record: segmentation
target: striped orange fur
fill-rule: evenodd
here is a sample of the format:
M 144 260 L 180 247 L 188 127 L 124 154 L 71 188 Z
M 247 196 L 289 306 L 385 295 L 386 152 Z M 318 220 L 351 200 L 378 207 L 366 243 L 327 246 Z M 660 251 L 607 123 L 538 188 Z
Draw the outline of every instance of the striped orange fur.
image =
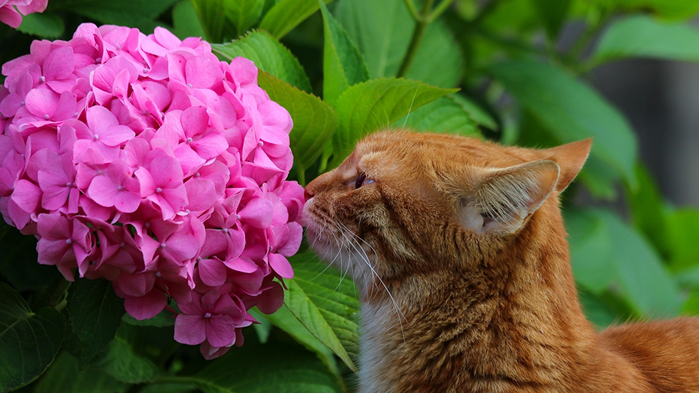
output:
M 361 141 L 354 152 L 337 168 L 308 184 L 305 212 L 309 242 L 323 259 L 348 268 L 360 290 L 362 305 L 362 340 L 360 350 L 359 391 L 365 393 L 388 392 L 699 392 L 699 320 L 692 318 L 623 325 L 597 333 L 582 313 L 569 261 L 569 250 L 557 197 L 578 174 L 592 145 L 588 140 L 543 150 L 508 147 L 463 137 L 392 130 L 373 134 Z

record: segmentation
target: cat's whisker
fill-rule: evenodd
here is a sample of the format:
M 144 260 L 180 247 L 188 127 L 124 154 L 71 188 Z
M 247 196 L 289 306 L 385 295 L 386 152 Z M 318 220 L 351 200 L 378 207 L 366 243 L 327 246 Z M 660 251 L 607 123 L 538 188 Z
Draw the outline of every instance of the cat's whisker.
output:
M 408 113 L 407 114 L 403 125 L 401 126 L 403 127 L 407 126 L 406 125 L 412 110 L 413 105 L 416 97 L 417 91 L 419 89 L 415 89 L 413 98 L 412 98 Z
M 354 248 L 358 257 L 368 266 L 373 274 L 383 286 L 392 302 L 396 312 L 399 318 L 398 319 L 404 343 L 405 341 L 405 337 L 402 319 L 407 321 L 398 304 L 388 288 L 384 282 L 372 266 L 366 253 L 356 240 L 348 238 L 344 230 L 339 226 L 340 234 L 347 240 L 348 244 Z M 360 238 L 346 227 L 343 227 L 356 238 Z M 337 223 L 343 226 L 341 223 Z M 363 256 L 360 251 L 364 254 Z

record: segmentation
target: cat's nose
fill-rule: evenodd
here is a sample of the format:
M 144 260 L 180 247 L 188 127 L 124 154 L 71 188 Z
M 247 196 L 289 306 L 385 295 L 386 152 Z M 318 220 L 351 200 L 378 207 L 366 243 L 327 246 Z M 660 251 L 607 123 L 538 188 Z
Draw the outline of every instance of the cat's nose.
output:
M 313 197 L 314 195 L 314 194 L 307 186 L 304 190 L 304 193 L 305 201 L 307 201 Z

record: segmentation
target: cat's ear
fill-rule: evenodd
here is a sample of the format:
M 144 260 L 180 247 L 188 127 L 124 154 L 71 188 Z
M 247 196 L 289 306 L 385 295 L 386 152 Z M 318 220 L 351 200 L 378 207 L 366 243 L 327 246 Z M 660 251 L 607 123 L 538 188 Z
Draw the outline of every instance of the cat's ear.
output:
M 544 158 L 550 159 L 558 163 L 560 170 L 560 174 L 556 189 L 559 193 L 566 189 L 582 168 L 590 152 L 592 144 L 592 137 L 584 140 L 570 143 L 549 149 L 543 150 Z
M 526 219 L 540 207 L 556 187 L 558 181 L 560 169 L 558 164 L 551 160 L 540 160 L 501 169 L 485 169 L 476 174 L 475 182 L 470 192 L 461 201 L 461 210 L 459 219 L 464 226 L 478 233 L 513 233 L 523 225 Z

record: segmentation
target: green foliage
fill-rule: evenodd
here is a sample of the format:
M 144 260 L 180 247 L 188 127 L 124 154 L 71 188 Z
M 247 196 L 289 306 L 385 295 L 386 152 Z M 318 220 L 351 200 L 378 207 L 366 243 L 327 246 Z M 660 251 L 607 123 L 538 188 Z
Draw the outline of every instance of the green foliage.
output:
M 55 363 L 41 379 L 36 387 L 35 393 L 53 393 L 57 392 L 66 393 L 124 393 L 129 389 L 129 385 L 118 381 L 109 376 L 106 372 L 90 367 L 83 369 L 78 368 L 78 360 L 71 356 L 64 351 L 57 359 Z
M 358 336 L 357 321 L 359 305 L 356 296 L 356 289 L 350 279 L 344 280 L 346 273 L 342 273 L 336 270 L 328 271 L 312 253 L 294 255 L 291 260 L 295 273 L 295 277 L 288 285 L 288 291 L 285 295 L 285 305 L 293 315 L 301 321 L 311 334 L 336 353 L 345 364 L 352 369 L 357 370 L 354 361 L 356 360 Z
M 260 28 L 266 30 L 276 38 L 279 39 L 286 35 L 291 30 L 318 10 L 318 4 L 317 0 L 279 0 L 267 13 L 262 20 L 260 24 Z M 326 3 L 332 0 L 325 0 Z
M 271 392 L 288 393 L 298 392 L 319 393 L 330 393 L 343 391 L 338 380 L 317 357 L 295 345 L 276 343 L 274 345 L 248 346 L 238 350 L 238 356 L 228 356 L 213 361 L 198 373 L 184 380 L 196 383 L 203 392 L 210 393 L 258 392 L 263 393 Z
M 411 0 L 145 0 L 122 2 L 89 0 L 51 0 L 45 13 L 26 16 L 18 32 L 0 24 L 1 63 L 28 53 L 31 38 L 68 39 L 80 22 L 134 26 L 149 34 L 156 25 L 168 28 L 181 38 L 204 35 L 220 59 L 228 61 L 243 55 L 259 67 L 258 82 L 270 97 L 288 110 L 295 124 L 289 138 L 295 159 L 291 178 L 303 184 L 343 161 L 361 137 L 386 127 L 407 127 L 423 132 L 443 132 L 542 147 L 594 137 L 592 154 L 571 193 L 583 187 L 596 198 L 614 199 L 622 182 L 627 213 L 579 206 L 564 194 L 564 215 L 569 235 L 572 267 L 586 315 L 599 327 L 633 318 L 699 313 L 699 249 L 695 245 L 699 227 L 699 209 L 675 208 L 662 197 L 652 177 L 639 161 L 635 136 L 625 116 L 583 80 L 587 73 L 602 63 L 637 57 L 698 62 L 699 32 L 684 21 L 699 12 L 696 0 L 464 0 L 446 1 L 430 10 L 405 7 Z M 128 315 L 107 281 L 80 280 L 68 285 L 54 267 L 36 264 L 36 240 L 1 224 L 0 239 L 0 391 L 23 388 L 35 392 L 285 392 L 352 392 L 352 371 L 356 370 L 359 334 L 357 290 L 346 272 L 320 262 L 306 246 L 292 259 L 295 279 L 285 281 L 285 305 L 272 316 L 250 311 L 259 323 L 245 330 L 245 345 L 212 362 L 204 361 L 197 349 L 173 342 L 175 301 L 155 317 L 141 322 Z M 561 30 L 573 20 L 586 28 L 569 50 L 557 40 Z
M 256 31 L 230 43 L 223 45 L 213 45 L 212 48 L 216 54 L 224 60 L 229 61 L 240 56 L 244 57 L 253 61 L 258 68 L 269 73 L 273 76 L 286 82 L 297 88 L 306 92 L 311 92 L 310 82 L 298 60 L 294 57 L 288 49 L 267 33 L 263 31 Z
M 613 24 L 604 34 L 593 55 L 593 59 L 599 63 L 632 57 L 644 57 L 698 62 L 699 58 L 699 30 L 685 24 L 659 21 L 646 16 L 632 16 L 620 20 Z
M 442 89 L 419 82 L 410 80 L 393 78 L 381 78 L 371 80 L 351 87 L 344 91 L 335 104 L 338 115 L 338 129 L 333 138 L 333 145 L 335 153 L 334 166 L 338 165 L 353 150 L 356 143 L 361 137 L 378 130 L 388 127 L 401 117 L 416 109 L 438 98 L 457 91 L 453 89 Z
M 0 283 L 0 365 L 0 390 L 5 391 L 13 390 L 23 386 L 37 378 L 51 363 L 59 351 L 63 339 L 64 325 L 64 317 L 57 311 L 48 307 L 41 308 L 37 313 L 32 312 L 28 305 L 20 295 L 8 285 Z
M 18 30 L 24 33 L 43 37 L 53 39 L 60 37 L 64 32 L 65 28 L 63 20 L 58 15 L 49 13 L 43 14 L 36 13 L 28 15 L 23 18 L 22 23 L 19 27 Z
M 363 58 L 344 30 L 335 20 L 323 3 L 319 0 L 323 16 L 324 24 L 323 95 L 324 100 L 334 106 L 338 97 L 349 87 L 369 79 L 368 71 Z
M 524 108 L 538 120 L 548 134 L 557 144 L 570 142 L 590 137 L 595 137 L 591 156 L 603 161 L 631 184 L 635 184 L 633 168 L 636 158 L 636 143 L 632 130 L 623 116 L 591 88 L 572 77 L 564 71 L 550 65 L 531 60 L 514 60 L 509 62 L 496 64 L 488 70 L 518 101 Z
M 123 300 L 114 293 L 110 282 L 103 280 L 97 280 L 79 279 L 72 285 L 69 292 L 67 308 L 74 333 L 79 341 L 80 349 L 74 348 L 79 354 L 80 366 L 83 367 L 105 348 L 114 337 L 124 313 Z

